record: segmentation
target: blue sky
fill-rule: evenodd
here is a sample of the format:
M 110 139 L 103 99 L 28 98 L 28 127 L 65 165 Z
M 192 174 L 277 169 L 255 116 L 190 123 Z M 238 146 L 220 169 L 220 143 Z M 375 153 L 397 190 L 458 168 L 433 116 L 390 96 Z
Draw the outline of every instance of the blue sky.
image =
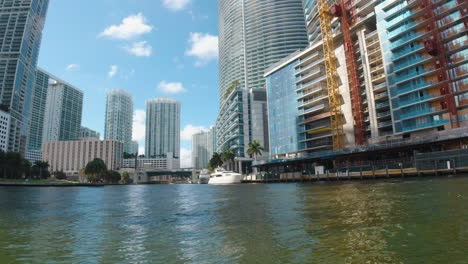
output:
M 217 22 L 217 1 L 213 0 L 51 0 L 44 31 L 39 59 L 39 67 L 74 85 L 84 91 L 84 107 L 82 124 L 103 134 L 106 96 L 106 92 L 113 89 L 123 89 L 133 94 L 135 111 L 134 126 L 134 138 L 138 140 L 142 149 L 144 145 L 144 118 L 145 100 L 156 97 L 168 97 L 180 100 L 182 104 L 181 122 L 182 136 L 182 163 L 189 166 L 191 144 L 190 139 L 191 134 L 214 124 L 216 118 L 218 105 L 217 92 L 218 83 L 217 44 L 218 29 Z

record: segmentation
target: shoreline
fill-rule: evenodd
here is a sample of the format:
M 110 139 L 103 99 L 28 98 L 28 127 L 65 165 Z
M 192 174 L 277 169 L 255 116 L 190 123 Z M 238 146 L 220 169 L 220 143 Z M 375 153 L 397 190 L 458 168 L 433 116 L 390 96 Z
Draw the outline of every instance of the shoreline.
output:
M 15 182 L 0 182 L 0 187 L 103 187 L 106 185 L 102 184 L 95 184 L 75 183 L 29 183 L 23 182 L 25 183 Z

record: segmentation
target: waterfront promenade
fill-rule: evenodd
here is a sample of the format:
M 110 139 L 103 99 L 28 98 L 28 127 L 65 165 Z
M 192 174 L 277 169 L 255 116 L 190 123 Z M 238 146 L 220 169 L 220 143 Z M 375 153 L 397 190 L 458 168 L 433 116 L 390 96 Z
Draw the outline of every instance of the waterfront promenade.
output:
M 387 166 L 386 168 L 366 170 L 362 170 L 362 168 L 350 170 L 349 169 L 335 170 L 322 174 L 311 174 L 298 172 L 271 174 L 266 173 L 261 174 L 256 177 L 246 176 L 242 182 L 245 183 L 277 183 L 300 182 L 331 181 L 370 180 L 380 179 L 399 178 L 428 177 L 426 176 L 454 176 L 458 175 L 463 176 L 468 174 L 468 167 L 464 167 L 445 169 L 431 169 L 419 170 L 416 168 L 406 168 L 392 169 Z

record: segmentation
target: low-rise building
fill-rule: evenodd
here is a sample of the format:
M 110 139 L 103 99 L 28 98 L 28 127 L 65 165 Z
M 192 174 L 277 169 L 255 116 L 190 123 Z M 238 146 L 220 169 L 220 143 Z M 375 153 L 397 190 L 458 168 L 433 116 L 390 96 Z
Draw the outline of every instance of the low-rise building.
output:
M 133 168 L 138 167 L 136 168 L 143 169 L 151 169 L 170 170 L 179 169 L 180 165 L 180 160 L 175 158 L 173 158 L 173 154 L 171 153 L 167 153 L 166 158 L 140 158 L 124 159 L 123 162 L 122 168 Z M 135 165 L 136 159 L 137 161 L 137 166 Z
M 50 171 L 63 171 L 69 176 L 78 175 L 79 171 L 85 168 L 87 164 L 97 158 L 103 159 L 109 170 L 116 170 L 121 169 L 123 148 L 123 143 L 118 141 L 110 140 L 103 140 L 88 138 L 88 139 L 69 141 L 52 141 L 44 143 L 43 148 L 43 160 L 49 163 L 50 167 Z

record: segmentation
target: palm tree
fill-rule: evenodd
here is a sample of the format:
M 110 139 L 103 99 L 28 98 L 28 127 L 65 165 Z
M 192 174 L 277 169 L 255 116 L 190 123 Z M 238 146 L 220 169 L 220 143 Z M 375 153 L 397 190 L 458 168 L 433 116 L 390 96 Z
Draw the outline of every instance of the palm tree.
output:
M 235 157 L 235 155 L 230 147 L 226 147 L 225 151 L 221 154 L 221 158 L 223 162 L 228 164 L 228 169 L 230 169 L 229 166 L 232 161 L 233 164 Z
M 39 177 L 40 179 L 47 178 L 49 175 L 48 173 L 48 169 L 50 166 L 48 162 L 38 161 L 36 161 L 33 166 L 35 170 L 37 170 L 39 173 Z M 48 176 L 47 177 L 43 177 L 46 176 Z M 36 174 L 35 176 L 37 176 Z
M 212 157 L 209 162 L 209 166 L 212 170 L 219 167 L 223 165 L 223 163 L 222 158 L 220 154 L 216 152 L 214 152 Z
M 255 162 L 256 160 L 258 155 L 262 155 L 262 153 L 264 150 L 264 149 L 258 141 L 254 140 L 253 142 L 249 143 L 249 147 L 247 151 L 247 153 L 251 158 L 254 157 Z

